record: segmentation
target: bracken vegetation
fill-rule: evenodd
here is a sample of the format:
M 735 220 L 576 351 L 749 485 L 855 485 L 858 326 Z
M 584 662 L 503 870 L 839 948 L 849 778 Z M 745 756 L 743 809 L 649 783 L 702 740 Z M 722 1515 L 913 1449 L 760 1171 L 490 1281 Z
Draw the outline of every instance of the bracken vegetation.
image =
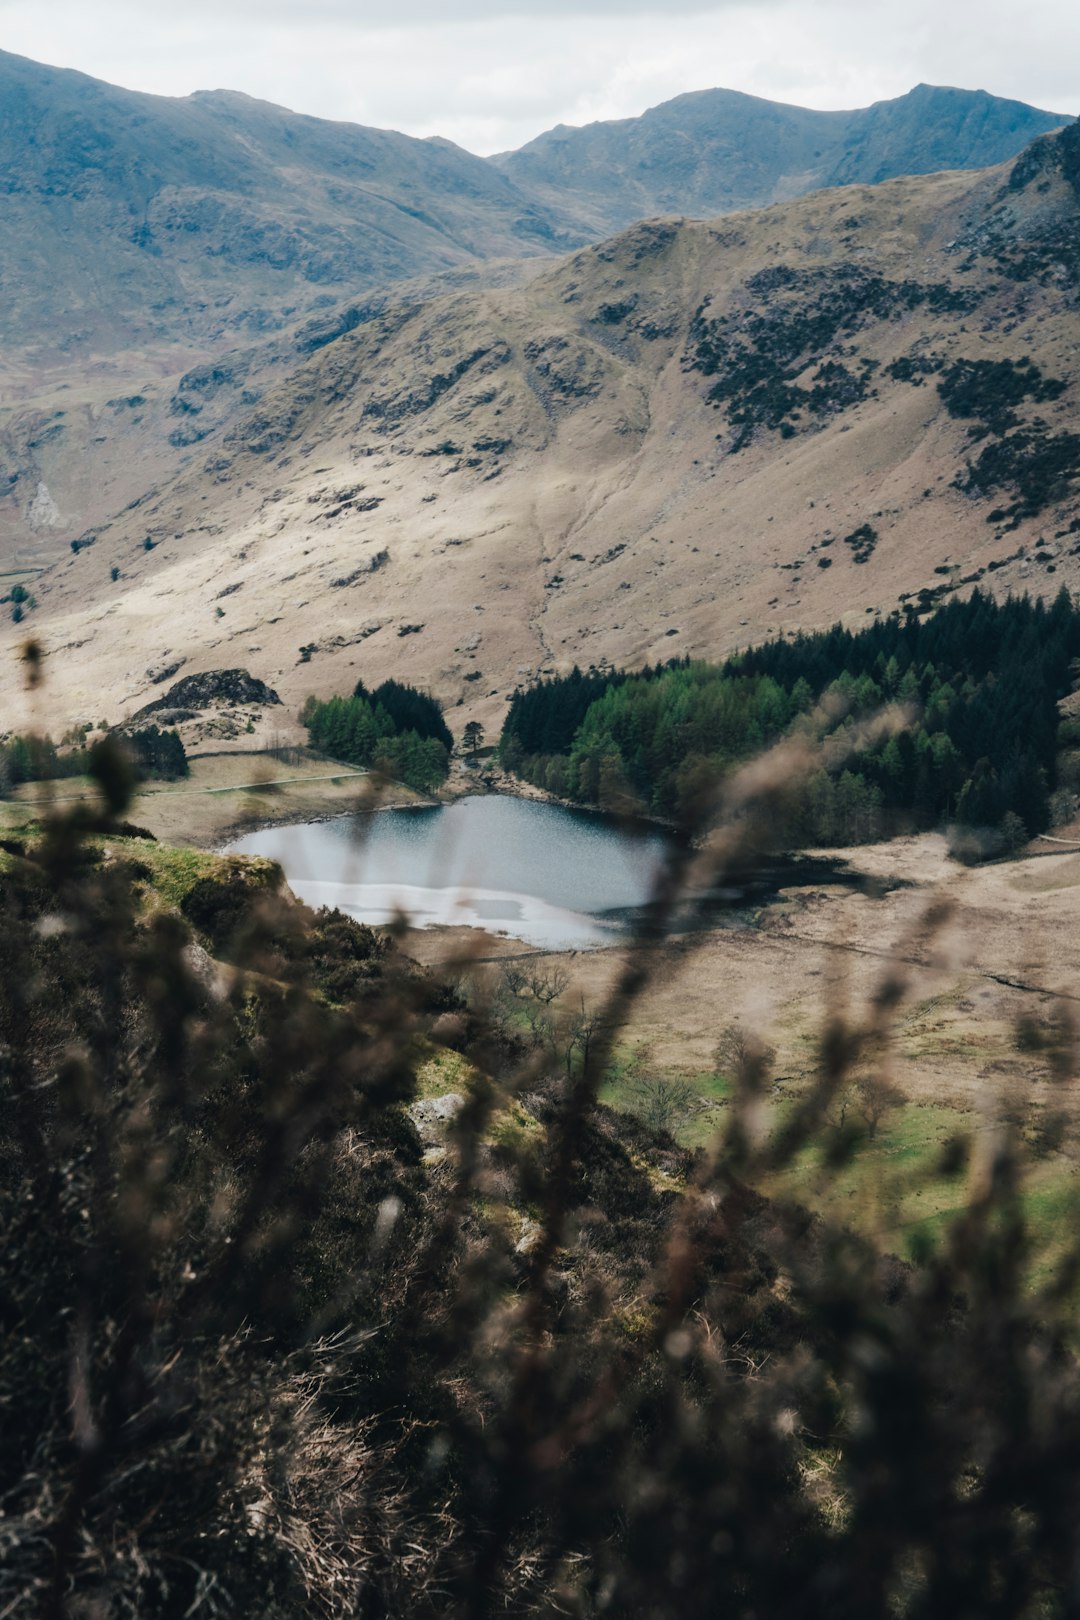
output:
M 771 844 L 854 842 L 950 822 L 997 830 L 1010 815 L 1030 834 L 1047 828 L 1058 769 L 1058 704 L 1072 690 L 1080 645 L 1080 613 L 1066 591 L 1050 607 L 1024 598 L 999 603 L 977 589 L 967 600 L 953 599 L 928 619 L 898 614 L 855 633 L 842 629 L 767 643 L 719 667 L 701 663 L 608 678 L 598 674 L 553 679 L 514 696 L 499 745 L 503 765 L 561 797 L 616 810 L 638 807 L 680 821 L 692 816 L 713 779 L 785 735 L 795 736 L 817 749 L 818 767 L 800 780 L 784 803 L 775 800 Z M 875 533 L 865 525 L 847 543 L 871 550 Z
M 0 597 L 0 606 L 10 606 L 12 622 L 18 623 L 22 621 L 26 612 L 34 609 L 37 605 L 36 599 L 23 583 L 15 583 L 4 596 Z
M 1006 507 L 996 508 L 987 521 L 1004 523 L 1010 529 L 1071 497 L 1080 478 L 1080 436 L 1069 431 L 1052 434 L 1039 416 L 1025 422 L 1018 413 L 1019 406 L 1057 401 L 1069 386 L 1063 379 L 1046 376 L 1029 358 L 989 360 L 958 359 L 947 366 L 939 354 L 905 356 L 887 368 L 892 377 L 919 386 L 928 375 L 941 374 L 937 389 L 951 417 L 971 421 L 970 438 L 974 443 L 993 437 L 955 478 L 955 488 L 984 499 L 1001 490 L 1011 490 L 1016 498 Z
M 741 449 L 758 426 L 792 436 L 802 422 L 835 415 L 868 397 L 877 363 L 863 358 L 855 372 L 845 365 L 840 343 L 871 323 L 895 320 L 915 309 L 953 313 L 970 311 L 978 303 L 978 293 L 944 283 L 894 281 L 851 264 L 830 269 L 802 270 L 783 265 L 758 273 L 746 282 L 747 308 L 739 313 L 711 317 L 707 303 L 697 311 L 689 335 L 686 365 L 713 380 L 707 399 L 724 410 L 735 432 L 733 449 Z
M 0 1458 L 0 1612 L 69 1620 L 121 1617 L 322 1617 L 547 1615 L 862 1620 L 1052 1620 L 1075 1613 L 1075 1523 L 1080 1504 L 1080 1388 L 1073 1332 L 1074 1256 L 1038 1291 L 1030 1282 L 1019 1151 L 1007 1124 L 946 1146 L 941 1172 L 971 1179 L 967 1208 L 915 1269 L 753 1188 L 811 1141 L 836 1098 L 888 1071 L 889 1022 L 907 996 L 902 968 L 889 964 L 864 1010 L 824 1010 L 812 1084 L 773 1130 L 761 1110 L 769 1053 L 740 1031 L 732 1102 L 713 1150 L 695 1155 L 596 1103 L 615 1039 L 649 980 L 651 952 L 631 952 L 608 1004 L 572 1021 L 559 1056 L 486 1015 L 483 1000 L 414 967 L 382 935 L 291 902 L 269 865 L 185 863 L 117 828 L 127 798 L 122 758 L 98 756 L 101 810 L 31 828 L 0 855 L 0 1226 L 4 1232 L 0 1364 L 6 1438 Z M 709 855 L 716 881 L 757 842 L 756 812 L 797 768 L 789 748 L 727 782 Z M 433 1067 L 453 1075 L 461 1103 L 442 1147 L 426 1149 L 406 1108 Z M 1031 1031 L 1060 1100 L 1077 1064 L 1065 1001 Z M 683 875 L 680 857 L 659 886 L 644 945 L 661 939 Z M 861 1128 L 854 1108 L 828 1136 L 833 1163 L 858 1151 Z M 919 923 L 906 955 L 930 948 L 941 907 Z M 162 905 L 164 871 L 181 905 Z
M 1051 434 L 1037 424 L 991 441 L 956 480 L 957 488 L 983 498 L 1000 489 L 1011 490 L 1016 497 L 1008 506 L 1000 509 L 999 516 L 1010 520 L 1009 527 L 1016 528 L 1023 519 L 1035 517 L 1050 507 L 1062 503 L 1075 492 L 1080 476 L 1080 434 L 1067 431 Z
M 972 430 L 974 436 L 981 437 L 990 432 L 1000 435 L 1020 423 L 1015 407 L 1029 401 L 1043 403 L 1057 400 L 1068 387 L 1063 379 L 1046 377 L 1027 356 L 1016 362 L 1009 359 L 994 360 L 957 360 L 945 370 L 938 384 L 938 392 L 952 417 L 978 419 L 978 426 Z

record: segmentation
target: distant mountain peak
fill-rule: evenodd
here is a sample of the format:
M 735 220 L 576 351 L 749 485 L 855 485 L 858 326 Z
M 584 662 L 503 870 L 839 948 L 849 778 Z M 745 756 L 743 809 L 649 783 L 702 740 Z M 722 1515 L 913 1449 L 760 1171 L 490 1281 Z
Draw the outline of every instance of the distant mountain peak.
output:
M 0 51 L 0 162 L 6 198 L 0 226 L 0 372 L 85 378 L 99 362 L 130 363 L 140 378 L 150 356 L 221 352 L 317 319 L 333 330 L 377 288 L 465 273 L 498 280 L 508 262 L 560 254 L 656 216 L 714 216 L 781 202 L 822 187 L 1005 162 L 1069 119 L 977 91 L 921 84 L 904 96 L 853 112 L 808 110 L 721 87 L 687 92 L 635 118 L 550 130 L 517 152 L 485 160 L 438 136 L 426 139 L 303 115 L 237 90 L 211 87 L 182 98 L 148 95 Z M 202 409 L 178 404 L 169 445 L 188 450 L 206 435 Z
M 816 111 L 723 88 L 689 92 L 647 110 L 638 118 L 596 123 L 577 129 L 561 125 L 518 150 L 490 159 L 505 175 L 576 212 L 584 228 L 613 231 L 651 214 L 678 213 L 707 217 L 772 203 L 838 184 L 875 183 L 902 175 L 991 166 L 1015 157 L 1030 141 L 1067 123 L 1069 118 L 979 91 L 921 83 L 904 95 L 851 111 Z

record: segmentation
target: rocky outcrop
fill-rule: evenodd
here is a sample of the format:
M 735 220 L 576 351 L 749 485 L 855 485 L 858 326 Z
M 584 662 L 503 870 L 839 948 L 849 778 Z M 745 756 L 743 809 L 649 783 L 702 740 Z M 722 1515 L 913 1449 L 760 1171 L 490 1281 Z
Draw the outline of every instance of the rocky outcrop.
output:
M 429 1147 L 444 1145 L 453 1122 L 465 1104 L 465 1099 L 460 1093 L 450 1092 L 440 1096 L 419 1100 L 410 1105 L 407 1111 L 424 1145 Z
M 174 684 L 165 695 L 137 711 L 127 722 L 128 726 L 150 721 L 160 724 L 179 724 L 216 705 L 242 706 L 259 705 L 272 706 L 281 704 L 279 695 L 263 682 L 242 669 L 230 669 L 191 675 Z

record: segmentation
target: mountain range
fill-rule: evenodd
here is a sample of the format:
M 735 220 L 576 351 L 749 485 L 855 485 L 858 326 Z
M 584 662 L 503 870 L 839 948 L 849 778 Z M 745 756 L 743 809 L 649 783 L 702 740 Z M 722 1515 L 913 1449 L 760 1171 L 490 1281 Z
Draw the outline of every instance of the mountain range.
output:
M 1001 162 L 1067 119 L 981 93 L 920 87 L 907 96 L 854 113 L 817 113 L 720 90 L 681 97 L 636 119 L 549 132 L 516 153 L 485 161 L 450 143 L 302 116 L 232 91 L 201 92 L 181 100 L 145 95 L 0 52 L 0 167 L 5 205 L 0 226 L 0 328 L 7 378 L 77 367 L 110 355 L 180 347 L 192 350 L 248 340 L 378 286 L 493 260 L 549 255 L 591 242 L 650 214 L 714 215 L 783 200 L 818 187 Z
M 492 159 L 500 171 L 543 204 L 569 213 L 592 235 L 609 235 L 641 218 L 671 214 L 708 217 L 789 200 L 814 190 L 954 169 L 990 167 L 1014 156 L 1033 139 L 1063 125 L 1068 119 L 985 93 L 921 84 L 904 96 L 854 111 L 823 112 L 777 103 L 729 90 L 716 89 L 682 95 L 635 118 L 593 124 L 584 128 L 557 127 L 518 150 Z
M 630 123 L 551 132 L 519 153 L 484 161 L 447 144 L 323 123 L 224 92 L 168 102 L 0 55 L 2 359 L 0 363 L 0 554 L 33 601 L 2 636 L 13 654 L 30 626 L 51 650 L 49 689 L 68 721 L 121 720 L 157 695 L 163 673 L 246 667 L 292 705 L 368 677 L 404 675 L 493 727 L 516 680 L 569 663 L 722 654 L 759 635 L 922 603 L 981 579 L 1048 590 L 1074 578 L 1080 460 L 1073 367 L 1078 346 L 1080 125 L 976 93 L 925 88 L 857 114 L 813 114 L 719 91 L 681 98 Z M 17 663 L 5 656 L 0 681 L 6 715 L 19 707 Z M 608 236 L 612 221 L 672 211 Z
M 0 171 L 5 199 L 0 241 L 0 338 L 40 369 L 149 345 L 197 346 L 256 335 L 334 301 L 335 296 L 480 260 L 548 253 L 581 237 L 558 234 L 549 214 L 535 206 L 492 165 L 447 142 L 304 117 L 234 92 L 209 92 L 175 100 L 118 89 L 82 75 L 0 53 Z
M 264 378 L 256 402 L 242 407 L 243 367 L 226 382 L 200 373 L 203 398 L 220 389 L 234 400 L 177 473 L 91 532 L 37 583 L 32 623 L 50 647 L 49 691 L 70 718 L 120 720 L 153 698 L 163 677 L 239 666 L 270 683 L 294 714 L 308 693 L 326 694 L 391 674 L 427 685 L 447 705 L 493 729 L 516 682 L 575 662 L 640 664 L 679 655 L 719 657 L 762 637 L 932 602 L 977 583 L 1048 593 L 1080 581 L 1080 442 L 1075 358 L 1080 339 L 1080 125 L 1071 125 L 998 168 L 835 189 L 712 222 L 652 221 L 562 259 L 521 287 L 468 289 L 379 307 Z M 6 698 L 14 702 L 15 663 L 7 661 Z M 4 632 L 13 650 L 26 624 Z

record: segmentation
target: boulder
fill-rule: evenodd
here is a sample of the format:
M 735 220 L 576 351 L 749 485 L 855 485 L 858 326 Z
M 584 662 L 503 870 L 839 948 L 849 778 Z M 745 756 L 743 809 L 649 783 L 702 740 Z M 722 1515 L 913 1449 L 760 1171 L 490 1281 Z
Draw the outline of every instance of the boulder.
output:
M 464 1097 L 455 1091 L 433 1098 L 421 1099 L 410 1105 L 407 1111 L 424 1145 L 440 1145 L 445 1141 L 451 1124 L 466 1103 Z

